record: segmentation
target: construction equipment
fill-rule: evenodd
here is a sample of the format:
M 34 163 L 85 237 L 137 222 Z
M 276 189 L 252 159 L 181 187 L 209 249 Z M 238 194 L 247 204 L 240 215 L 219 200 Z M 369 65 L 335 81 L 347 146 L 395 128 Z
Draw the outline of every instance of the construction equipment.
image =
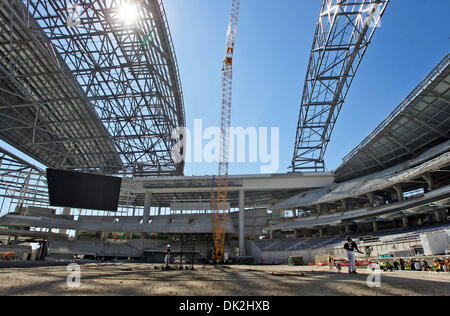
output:
M 6 251 L 4 252 L 0 252 L 1 260 L 12 260 L 14 258 L 15 254 L 13 251 Z
M 215 208 L 216 212 L 213 215 L 213 236 L 215 251 L 215 259 L 219 261 L 223 260 L 224 254 L 224 249 L 226 230 L 226 219 L 228 192 L 229 143 L 229 135 L 231 116 L 232 90 L 232 68 L 234 49 L 237 30 L 240 0 L 233 0 L 231 16 L 228 27 L 226 53 L 223 63 L 222 92 L 221 127 L 220 150 L 220 157 L 217 182 L 218 188 Z

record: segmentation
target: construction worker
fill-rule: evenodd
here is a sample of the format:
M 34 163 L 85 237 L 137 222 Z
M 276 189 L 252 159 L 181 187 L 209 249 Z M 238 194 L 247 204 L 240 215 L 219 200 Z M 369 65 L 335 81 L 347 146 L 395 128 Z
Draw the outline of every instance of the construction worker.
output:
M 169 267 L 170 260 L 171 248 L 170 244 L 168 244 L 165 251 L 165 257 L 164 261 L 165 265 L 165 268 L 168 269 Z
M 348 264 L 349 274 L 352 273 L 356 274 L 355 257 L 355 251 L 358 251 L 359 253 L 359 250 L 356 243 L 352 240 L 350 236 L 347 237 L 347 241 L 344 245 L 344 248 L 347 252 L 348 260 Z
M 340 259 L 338 262 L 337 260 L 336 266 L 338 273 L 341 273 L 342 269 L 342 265 Z

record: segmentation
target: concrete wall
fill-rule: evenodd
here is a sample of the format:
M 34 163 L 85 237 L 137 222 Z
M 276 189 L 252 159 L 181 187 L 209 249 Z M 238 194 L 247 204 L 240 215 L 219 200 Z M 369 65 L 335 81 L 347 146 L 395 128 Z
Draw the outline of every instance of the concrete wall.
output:
M 127 244 L 117 244 L 106 241 L 90 240 L 76 240 L 72 241 L 62 240 L 49 240 L 48 245 L 48 254 L 53 256 L 62 255 L 85 255 L 89 256 L 112 257 L 133 257 L 131 258 L 141 257 L 143 253 L 143 249 L 139 249 Z
M 275 251 L 263 251 L 257 246 L 255 242 L 251 241 L 247 241 L 247 249 L 249 256 L 255 257 L 255 264 L 288 264 L 288 258 L 292 256 L 296 256 L 303 257 L 305 263 L 315 261 L 315 256 L 318 255 L 328 254 L 334 256 L 338 254 L 339 249 L 331 248 L 326 248 L 311 250 L 297 250 Z
M 53 258 L 75 255 L 81 255 L 102 257 L 143 258 L 151 258 L 157 262 L 162 262 L 161 258 L 165 258 L 163 254 L 166 248 L 167 244 L 171 245 L 172 254 L 178 254 L 182 251 L 188 256 L 194 250 L 198 257 L 205 258 L 209 258 L 210 252 L 213 246 L 212 241 L 183 241 L 183 245 L 180 241 L 173 242 L 160 240 L 135 239 L 126 241 L 114 240 L 109 240 L 83 239 L 71 241 L 67 240 L 53 239 L 48 242 L 48 254 Z M 229 258 L 234 258 L 236 255 L 238 242 L 234 240 L 226 241 L 224 250 L 229 254 Z

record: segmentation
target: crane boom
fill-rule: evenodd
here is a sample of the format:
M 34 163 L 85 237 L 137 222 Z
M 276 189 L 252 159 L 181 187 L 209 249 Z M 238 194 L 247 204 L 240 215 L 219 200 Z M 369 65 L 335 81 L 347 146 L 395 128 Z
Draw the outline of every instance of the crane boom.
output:
M 240 2 L 240 0 L 233 0 L 231 15 L 228 27 L 227 35 L 226 54 L 223 62 L 222 91 L 221 123 L 220 152 L 220 158 L 218 172 L 218 186 L 216 202 L 216 211 L 213 217 L 213 237 L 215 249 L 215 256 L 216 260 L 223 260 L 226 229 L 226 213 L 228 209 L 228 191 L 229 145 L 229 141 L 231 117 L 232 93 L 232 69 L 234 49 L 237 30 Z

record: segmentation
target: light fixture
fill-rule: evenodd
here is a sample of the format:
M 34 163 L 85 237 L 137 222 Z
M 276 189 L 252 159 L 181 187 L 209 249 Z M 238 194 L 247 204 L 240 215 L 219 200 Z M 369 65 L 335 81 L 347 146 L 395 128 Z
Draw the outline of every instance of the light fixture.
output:
M 127 1 L 123 2 L 119 9 L 119 17 L 122 23 L 128 25 L 136 23 L 139 17 L 139 15 L 138 8 L 136 4 L 130 1 Z

